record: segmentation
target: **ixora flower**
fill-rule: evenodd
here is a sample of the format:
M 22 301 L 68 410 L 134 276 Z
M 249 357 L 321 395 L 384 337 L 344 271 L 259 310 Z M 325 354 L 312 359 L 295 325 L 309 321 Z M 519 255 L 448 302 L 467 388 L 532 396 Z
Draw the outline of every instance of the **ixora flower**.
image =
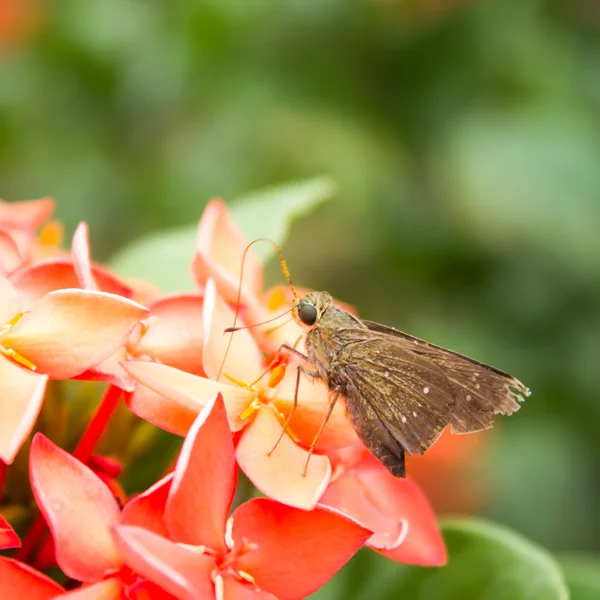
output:
M 0 598 L 12 599 L 13 598 L 21 598 L 29 600 L 51 600 L 58 597 L 64 592 L 64 589 L 48 577 L 40 572 L 21 562 L 5 557 L 0 557 Z
M 133 358 L 158 361 L 193 373 L 202 374 L 202 309 L 203 299 L 201 294 L 176 294 L 170 296 L 151 299 L 148 303 L 149 312 L 146 319 L 138 325 L 114 354 L 77 376 L 78 379 L 105 381 L 115 385 L 126 391 L 134 390 L 134 382 L 122 368 L 119 362 Z M 79 288 L 91 291 L 100 291 L 129 298 L 136 298 L 140 295 L 137 289 L 122 281 L 107 269 L 91 262 L 88 229 L 86 223 L 80 223 L 73 236 L 70 257 L 57 257 L 37 262 L 18 270 L 11 275 L 10 281 L 19 293 L 23 310 L 27 310 L 50 292 L 68 288 Z
M 125 565 L 122 557 L 113 539 L 113 528 L 120 523 L 141 524 L 149 531 L 165 533 L 162 512 L 166 499 L 167 485 L 162 483 L 149 490 L 146 494 L 129 502 L 122 512 L 110 490 L 94 472 L 71 455 L 56 446 L 41 434 L 36 434 L 31 445 L 30 458 L 30 476 L 35 497 L 53 535 L 56 561 L 66 575 L 77 581 L 83 582 L 84 586 L 65 594 L 65 598 L 83 600 L 121 600 L 125 598 L 144 598 L 143 594 L 152 590 L 152 594 L 147 597 L 163 600 L 173 599 L 170 595 L 139 576 Z M 17 597 L 14 593 L 5 597 Z
M 73 378 L 112 355 L 126 340 L 137 322 L 147 314 L 147 309 L 132 301 L 118 296 L 100 292 L 72 289 L 60 290 L 46 294 L 26 313 L 21 312 L 20 298 L 9 281 L 0 276 L 0 323 L 5 324 L 0 327 L 0 416 L 0 459 L 7 463 L 11 463 L 34 425 L 42 403 L 48 378 L 63 379 Z
M 19 547 L 21 542 L 8 522 L 0 515 L 0 550 Z
M 173 433 L 185 435 L 199 412 L 218 393 L 223 395 L 232 431 L 239 431 L 236 449 L 236 458 L 241 468 L 258 489 L 270 497 L 291 506 L 307 509 L 313 508 L 329 482 L 331 469 L 328 457 L 320 453 L 312 456 L 305 476 L 304 469 L 309 455 L 307 450 L 324 419 L 328 409 L 327 389 L 322 384 L 306 382 L 300 388 L 298 411 L 288 434 L 283 435 L 283 424 L 293 405 L 296 379 L 295 369 L 289 368 L 282 382 L 270 388 L 268 374 L 251 386 L 247 386 L 265 370 L 264 356 L 253 337 L 246 330 L 235 333 L 220 378 L 216 381 L 229 338 L 222 332 L 233 320 L 233 311 L 219 295 L 214 284 L 210 280 L 205 288 L 204 311 L 205 322 L 204 369 L 209 378 L 194 376 L 160 364 L 137 361 L 122 363 L 125 369 L 140 385 L 128 400 L 131 410 L 143 418 Z M 357 439 L 345 415 L 341 402 L 334 410 L 321 438 L 317 451 L 345 445 Z
M 172 479 L 161 485 L 169 487 L 163 515 L 167 536 L 141 525 L 118 525 L 114 528 L 116 544 L 124 561 L 138 573 L 182 600 L 193 600 L 198 598 L 237 599 L 255 598 L 292 600 L 304 598 L 322 585 L 343 566 L 371 535 L 371 531 L 333 509 L 318 505 L 312 512 L 294 508 L 266 498 L 250 500 L 240 506 L 228 517 L 236 486 L 235 454 L 225 406 L 220 394 L 197 416 L 185 440 Z

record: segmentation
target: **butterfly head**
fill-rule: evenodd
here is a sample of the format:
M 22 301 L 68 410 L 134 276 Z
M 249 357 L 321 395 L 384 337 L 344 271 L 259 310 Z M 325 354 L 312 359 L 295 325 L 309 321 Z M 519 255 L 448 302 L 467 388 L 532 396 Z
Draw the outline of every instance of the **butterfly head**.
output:
M 332 303 L 332 299 L 329 293 L 325 292 L 311 292 L 299 298 L 293 311 L 293 318 L 299 326 L 306 330 L 311 330 L 317 325 L 322 315 L 329 307 Z

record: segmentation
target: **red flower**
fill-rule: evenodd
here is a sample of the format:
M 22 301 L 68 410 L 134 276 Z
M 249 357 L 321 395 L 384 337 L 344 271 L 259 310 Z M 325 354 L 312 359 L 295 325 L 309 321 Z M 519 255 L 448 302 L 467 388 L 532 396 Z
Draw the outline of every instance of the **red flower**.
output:
M 25 564 L 5 557 L 0 557 L 0 598 L 6 599 L 47 600 L 55 599 L 64 590 L 57 584 L 48 577 Z
M 304 598 L 326 582 L 360 547 L 371 534 L 369 530 L 332 509 L 320 506 L 309 512 L 287 506 L 266 498 L 251 500 L 240 506 L 228 517 L 236 482 L 235 456 L 224 403 L 220 395 L 201 412 L 192 426 L 184 443 L 173 477 L 164 512 L 164 520 L 170 539 L 140 526 L 120 525 L 115 528 L 117 544 L 125 561 L 137 572 L 183 600 L 202 598 L 272 598 L 271 594 L 283 600 Z
M 333 507 L 352 517 L 374 532 L 366 545 L 378 551 L 387 557 L 398 562 L 428 566 L 440 566 L 445 564 L 447 560 L 445 545 L 437 527 L 435 515 L 422 491 L 412 480 L 394 477 L 378 461 L 365 451 L 354 465 L 346 468 L 342 467 L 333 479 L 321 499 L 322 504 Z
M 15 548 L 20 546 L 20 541 L 18 537 L 8 522 L 0 515 L 0 550 Z
M 162 532 L 164 528 L 160 515 L 165 499 L 164 485 L 151 490 L 143 497 L 128 504 L 122 514 L 111 491 L 97 475 L 75 458 L 56 446 L 41 434 L 37 434 L 32 441 L 30 456 L 30 476 L 35 498 L 53 535 L 56 561 L 63 571 L 70 577 L 87 585 L 65 595 L 70 598 L 106 600 L 120 600 L 125 598 L 124 593 L 139 589 L 144 581 L 126 566 L 113 540 L 112 529 L 119 523 L 144 523 L 145 527 Z M 170 598 L 165 592 L 163 598 Z

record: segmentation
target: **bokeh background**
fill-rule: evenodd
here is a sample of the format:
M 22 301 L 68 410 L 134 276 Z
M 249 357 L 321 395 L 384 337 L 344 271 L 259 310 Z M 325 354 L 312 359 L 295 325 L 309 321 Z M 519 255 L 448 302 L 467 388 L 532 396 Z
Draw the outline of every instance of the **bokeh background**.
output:
M 295 224 L 285 249 L 295 280 L 308 287 L 324 289 L 358 307 L 361 315 L 397 327 L 508 370 L 530 386 L 534 394 L 515 417 L 504 419 L 486 439 L 446 443 L 431 462 L 442 472 L 445 455 L 461 456 L 443 476 L 428 477 L 425 465 L 414 466 L 440 511 L 481 513 L 510 526 L 559 553 L 600 552 L 600 84 L 600 6 L 593 0 L 286 0 L 118 0 L 86 1 L 0 0 L 0 195 L 10 201 L 53 195 L 68 238 L 80 219 L 89 222 L 95 257 L 102 261 L 143 233 L 196 221 L 211 196 L 231 200 L 259 187 L 326 174 L 336 179 L 338 195 Z M 272 283 L 282 280 L 277 265 L 269 266 Z

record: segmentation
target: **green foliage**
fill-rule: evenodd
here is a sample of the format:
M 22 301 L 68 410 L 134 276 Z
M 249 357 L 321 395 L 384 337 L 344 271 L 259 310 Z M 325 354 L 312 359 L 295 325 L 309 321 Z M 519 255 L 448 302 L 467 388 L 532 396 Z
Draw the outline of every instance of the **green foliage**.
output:
M 442 525 L 449 555 L 449 564 L 441 568 L 406 567 L 388 561 L 367 550 L 362 551 L 346 566 L 344 571 L 311 597 L 317 600 L 353 600 L 409 598 L 416 600 L 567 600 L 569 596 L 561 570 L 549 553 L 509 529 L 478 519 L 461 518 L 448 520 Z
M 112 259 L 111 266 L 116 272 L 124 277 L 134 277 L 143 279 L 152 283 L 165 293 L 193 291 L 194 285 L 187 267 L 195 252 L 197 223 L 165 231 L 160 231 L 148 234 L 125 247 Z M 331 197 L 334 191 L 333 183 L 328 178 L 316 178 L 308 181 L 274 187 L 247 195 L 234 202 L 231 208 L 232 219 L 241 229 L 249 241 L 262 237 L 270 238 L 280 246 L 285 242 L 292 222 L 299 217 L 308 213 L 318 204 Z M 267 245 L 256 248 L 260 256 L 267 257 L 272 250 Z
M 577 555 L 568 555 L 561 557 L 560 562 L 564 571 L 570 594 L 571 600 L 595 600 L 600 597 L 600 561 L 597 557 Z

